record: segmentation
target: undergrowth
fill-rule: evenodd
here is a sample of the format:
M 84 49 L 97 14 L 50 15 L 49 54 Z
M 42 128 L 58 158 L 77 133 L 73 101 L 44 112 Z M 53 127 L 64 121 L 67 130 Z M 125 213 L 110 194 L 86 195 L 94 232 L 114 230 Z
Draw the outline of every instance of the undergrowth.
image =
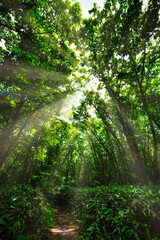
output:
M 43 194 L 38 188 L 34 189 L 29 186 L 23 185 L 19 185 L 8 188 L 1 188 L 0 191 L 0 239 L 7 240 L 19 240 L 36 239 L 40 239 L 43 235 L 43 231 L 48 228 L 52 224 L 53 226 L 53 210 L 47 202 Z
M 103 186 L 101 187 L 92 188 L 86 189 L 80 189 L 75 191 L 75 196 L 73 205 L 74 207 L 74 212 L 77 218 L 77 220 L 82 231 L 82 235 L 81 238 L 85 240 L 95 239 L 106 240 L 104 239 L 117 240 L 149 240 L 153 239 L 157 240 L 160 239 L 160 187 L 122 186 L 109 186 L 105 187 Z

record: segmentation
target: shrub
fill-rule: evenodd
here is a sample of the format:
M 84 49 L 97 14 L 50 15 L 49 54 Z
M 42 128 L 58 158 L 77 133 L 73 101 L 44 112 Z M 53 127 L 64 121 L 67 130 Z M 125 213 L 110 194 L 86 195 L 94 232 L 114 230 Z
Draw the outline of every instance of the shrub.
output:
M 70 207 L 71 204 L 70 204 L 73 198 L 74 194 L 73 188 L 67 185 L 63 185 L 59 186 L 55 186 L 55 187 L 51 189 L 52 188 L 47 188 L 43 190 L 44 193 L 46 197 L 51 204 L 51 205 L 55 206 L 56 204 L 56 206 L 65 207 Z
M 83 233 L 82 238 L 86 240 L 92 239 L 101 240 L 105 239 L 118 240 L 122 239 L 125 240 L 131 239 L 140 240 L 145 240 L 158 239 L 160 236 L 160 191 L 158 187 L 122 186 L 110 186 L 106 187 L 99 187 L 90 189 L 80 190 L 76 192 L 74 203 L 75 213 L 77 217 L 78 221 Z
M 1 239 L 13 239 L 17 240 L 24 239 L 30 239 L 33 237 L 35 239 L 42 236 L 44 229 L 48 228 L 53 222 L 53 211 L 49 204 L 46 201 L 43 194 L 41 193 L 39 189 L 34 189 L 28 186 L 24 185 L 17 185 L 7 189 L 1 188 L 0 191 L 0 231 Z

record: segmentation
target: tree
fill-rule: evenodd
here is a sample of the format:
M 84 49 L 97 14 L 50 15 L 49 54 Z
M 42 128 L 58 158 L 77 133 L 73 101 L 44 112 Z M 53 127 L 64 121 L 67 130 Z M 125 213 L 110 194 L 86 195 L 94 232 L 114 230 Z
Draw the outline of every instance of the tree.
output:
M 124 156 L 126 146 L 131 163 L 138 182 L 145 184 L 150 180 L 157 181 L 160 176 L 158 162 L 158 143 L 159 123 L 158 119 L 159 105 L 157 101 L 159 97 L 159 91 L 157 91 L 158 69 L 159 54 L 157 51 L 157 46 L 159 42 L 158 34 L 159 18 L 158 20 L 159 5 L 158 1 L 149 1 L 148 6 L 144 11 L 142 7 L 142 1 L 116 1 L 106 0 L 103 8 L 101 12 L 96 5 L 90 11 L 91 17 L 84 20 L 84 26 L 82 29 L 82 36 L 86 39 L 84 48 L 89 51 L 88 64 L 92 69 L 92 74 L 97 77 L 102 84 L 103 88 L 107 91 L 106 99 L 98 101 L 93 100 L 89 103 L 95 108 L 102 120 L 107 130 L 116 140 Z M 146 147 L 148 143 L 144 136 L 147 127 L 149 128 L 148 137 L 150 146 L 148 151 Z M 153 169 L 150 173 L 148 170 L 148 165 Z M 123 136 L 124 141 L 120 140 Z M 108 108 L 110 104 L 111 108 Z
M 2 1 L 0 6 L 2 34 L 1 37 L 5 42 L 5 49 L 1 48 L 1 52 L 0 79 L 1 83 L 0 87 L 1 91 L 1 111 L 0 115 L 1 127 L 0 131 L 1 137 L 0 151 L 1 153 L 0 166 L 2 166 L 6 159 L 14 149 L 27 126 L 40 110 L 45 108 L 47 117 L 54 114 L 54 105 L 52 108 L 50 104 L 60 104 L 61 99 L 65 97 L 68 92 L 72 91 L 71 83 L 68 78 L 77 62 L 75 54 L 70 48 L 71 44 L 77 42 L 76 36 L 81 18 L 80 6 L 78 2 L 64 1 L 45 1 L 41 0 L 37 1 L 26 1 L 17 0 L 11 1 Z M 39 113 L 38 118 L 42 118 Z

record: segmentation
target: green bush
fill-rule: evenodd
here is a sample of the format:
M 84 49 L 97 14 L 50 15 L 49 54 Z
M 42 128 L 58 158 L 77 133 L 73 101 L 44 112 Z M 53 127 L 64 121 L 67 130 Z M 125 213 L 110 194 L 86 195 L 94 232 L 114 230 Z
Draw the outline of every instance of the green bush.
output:
M 0 191 L 0 231 L 1 239 L 13 239 L 18 240 L 23 239 L 31 239 L 32 237 L 40 239 L 43 234 L 43 231 L 47 228 L 52 224 L 53 226 L 53 211 L 50 206 L 46 201 L 43 194 L 41 193 L 39 189 L 34 189 L 28 186 L 24 185 L 18 185 L 10 188 L 1 188 Z
M 130 239 L 131 240 L 143 240 L 159 239 L 160 235 L 160 188 L 156 187 L 144 187 L 136 186 L 138 187 L 130 186 L 110 186 L 106 187 L 99 187 L 90 189 L 80 190 L 76 192 L 74 203 L 75 213 L 83 233 L 81 238 L 86 240 L 93 239 L 97 239 L 105 240 L 103 239 L 119 240 L 121 239 L 126 240 Z
M 65 207 L 69 207 L 72 199 L 73 199 L 74 195 L 74 193 L 73 188 L 67 185 L 62 185 L 60 186 L 55 186 L 55 187 L 51 189 L 52 188 L 47 188 L 43 190 L 44 193 L 46 197 L 51 204 L 55 206 L 56 204 L 56 206 Z

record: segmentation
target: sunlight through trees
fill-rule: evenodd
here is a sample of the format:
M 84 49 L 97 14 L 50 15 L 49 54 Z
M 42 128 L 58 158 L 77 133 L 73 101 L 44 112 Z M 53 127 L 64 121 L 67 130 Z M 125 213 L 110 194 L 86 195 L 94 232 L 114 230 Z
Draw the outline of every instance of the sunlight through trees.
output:
M 52 216 L 55 205 L 69 206 L 77 217 L 82 230 L 83 239 L 159 239 L 160 233 L 154 226 L 158 226 L 160 218 L 159 194 L 160 174 L 160 82 L 159 78 L 160 74 L 159 1 L 155 0 L 144 1 L 140 0 L 113 0 L 97 1 L 90 7 L 87 17 L 84 13 L 83 8 L 78 1 L 66 0 L 0 0 L 0 22 L 1 26 L 0 41 L 0 180 L 1 187 L 0 192 L 1 201 L 0 232 L 2 239 L 30 239 L 31 235 L 41 239 L 53 220 Z M 39 219 L 35 225 L 33 223 L 36 219 L 36 212 Z M 30 228 L 24 227 L 29 223 Z

